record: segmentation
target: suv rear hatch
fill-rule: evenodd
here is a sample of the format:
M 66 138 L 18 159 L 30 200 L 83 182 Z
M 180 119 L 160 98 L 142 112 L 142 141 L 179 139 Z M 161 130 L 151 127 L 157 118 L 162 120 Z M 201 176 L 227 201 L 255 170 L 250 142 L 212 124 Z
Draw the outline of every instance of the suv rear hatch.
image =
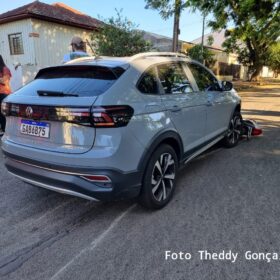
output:
M 7 122 L 5 137 L 8 141 L 38 149 L 66 153 L 84 153 L 91 149 L 94 143 L 95 135 L 95 129 L 92 125 L 91 120 L 91 108 L 98 96 L 110 88 L 125 70 L 119 67 L 112 68 L 103 66 L 65 65 L 63 66 L 46 68 L 39 71 L 34 81 L 9 96 L 2 105 L 2 110 L 6 116 Z

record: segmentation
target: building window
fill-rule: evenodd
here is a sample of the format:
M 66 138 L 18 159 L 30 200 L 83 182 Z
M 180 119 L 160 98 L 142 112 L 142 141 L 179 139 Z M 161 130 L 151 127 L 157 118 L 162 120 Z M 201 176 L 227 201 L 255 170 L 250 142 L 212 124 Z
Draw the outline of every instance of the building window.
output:
M 22 33 L 14 33 L 16 34 L 12 34 L 8 35 L 10 51 L 11 56 L 12 55 L 16 55 L 23 54 L 24 52 L 23 48 Z

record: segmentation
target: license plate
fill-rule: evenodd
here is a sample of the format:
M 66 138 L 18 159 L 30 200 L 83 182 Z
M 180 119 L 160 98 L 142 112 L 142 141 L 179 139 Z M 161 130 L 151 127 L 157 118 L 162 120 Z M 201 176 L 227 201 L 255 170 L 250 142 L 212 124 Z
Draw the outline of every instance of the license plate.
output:
M 45 138 L 49 138 L 50 130 L 50 123 L 32 121 L 26 120 L 21 120 L 20 132 L 23 134 L 28 135 Z

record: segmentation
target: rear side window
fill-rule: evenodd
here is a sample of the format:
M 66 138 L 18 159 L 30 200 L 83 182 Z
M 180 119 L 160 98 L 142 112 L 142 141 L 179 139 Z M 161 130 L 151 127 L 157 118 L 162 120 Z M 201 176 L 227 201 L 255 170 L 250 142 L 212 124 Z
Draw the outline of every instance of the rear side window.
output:
M 200 91 L 220 91 L 221 89 L 217 79 L 208 71 L 204 68 L 197 64 L 189 63 L 188 66 L 190 69 L 196 81 L 198 87 Z
M 141 77 L 137 87 L 138 88 L 140 92 L 147 94 L 159 94 L 157 81 L 155 71 L 154 67 L 153 69 L 152 69 L 150 69 L 141 76 L 143 77 Z
M 40 70 L 34 80 L 26 86 L 19 90 L 16 94 L 23 95 L 37 95 L 37 91 L 46 91 L 61 92 L 65 94 L 71 94 L 83 97 L 90 96 L 97 96 L 103 93 L 110 88 L 123 73 L 125 70 L 119 67 L 115 68 L 111 68 L 98 66 L 63 66 L 61 67 L 53 67 Z
M 186 74 L 181 64 L 179 63 L 167 63 L 169 64 L 164 64 L 157 66 L 158 70 L 158 75 L 163 88 L 165 94 L 176 94 L 192 92 L 193 90 Z

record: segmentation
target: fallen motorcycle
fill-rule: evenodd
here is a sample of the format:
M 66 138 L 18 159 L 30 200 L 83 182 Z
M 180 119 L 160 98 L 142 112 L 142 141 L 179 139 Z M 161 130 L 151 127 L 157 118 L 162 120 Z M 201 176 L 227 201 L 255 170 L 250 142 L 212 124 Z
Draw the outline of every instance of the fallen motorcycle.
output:
M 263 134 L 263 130 L 261 128 L 257 123 L 256 121 L 247 119 L 243 119 L 241 124 L 242 126 L 241 131 L 241 135 L 247 137 L 247 141 L 248 140 L 253 136 L 258 136 Z

